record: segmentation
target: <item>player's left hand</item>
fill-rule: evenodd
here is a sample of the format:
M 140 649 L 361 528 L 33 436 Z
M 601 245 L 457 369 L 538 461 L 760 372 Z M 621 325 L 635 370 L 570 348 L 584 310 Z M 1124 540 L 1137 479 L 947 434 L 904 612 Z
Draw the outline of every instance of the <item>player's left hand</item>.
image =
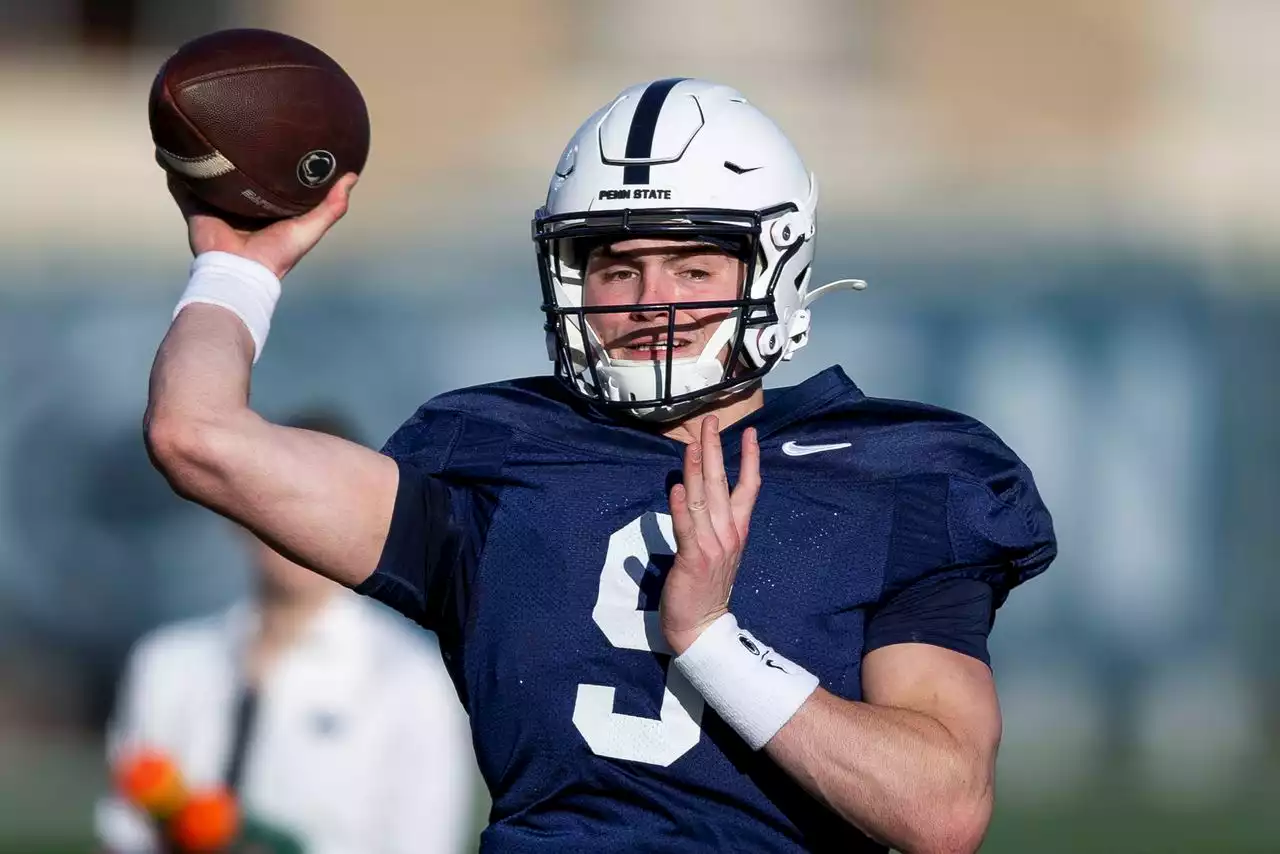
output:
M 749 428 L 743 433 L 740 472 L 737 485 L 730 491 L 723 458 L 717 417 L 708 415 L 701 423 L 700 439 L 686 447 L 682 483 L 673 487 L 669 497 L 677 550 L 673 565 L 666 579 L 660 605 L 660 622 L 664 637 L 677 655 L 687 649 L 706 627 L 728 611 L 729 598 L 743 550 L 747 541 L 750 519 L 760 487 L 759 447 L 755 428 Z

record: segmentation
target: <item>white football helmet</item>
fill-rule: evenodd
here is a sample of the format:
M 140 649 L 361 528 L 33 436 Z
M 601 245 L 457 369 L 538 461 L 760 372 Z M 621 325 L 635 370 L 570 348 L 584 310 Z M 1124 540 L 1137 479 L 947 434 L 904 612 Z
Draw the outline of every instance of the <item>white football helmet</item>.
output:
M 780 361 L 788 359 L 808 341 L 812 300 L 833 289 L 865 287 L 861 281 L 841 280 L 810 291 L 809 284 L 814 247 L 817 186 L 791 143 L 774 123 L 732 88 L 701 80 L 674 78 L 629 87 L 585 122 L 567 145 L 551 180 L 545 205 L 534 214 L 533 231 L 542 282 L 549 353 L 560 377 L 581 397 L 652 420 L 673 420 L 759 380 Z M 737 299 L 720 303 L 672 303 L 655 306 L 583 307 L 585 241 L 622 240 L 638 237 L 744 242 L 747 273 Z M 669 326 L 666 358 L 640 361 L 611 358 L 586 319 L 592 313 L 642 310 L 666 312 Z M 732 308 L 698 357 L 673 358 L 676 310 L 713 307 Z

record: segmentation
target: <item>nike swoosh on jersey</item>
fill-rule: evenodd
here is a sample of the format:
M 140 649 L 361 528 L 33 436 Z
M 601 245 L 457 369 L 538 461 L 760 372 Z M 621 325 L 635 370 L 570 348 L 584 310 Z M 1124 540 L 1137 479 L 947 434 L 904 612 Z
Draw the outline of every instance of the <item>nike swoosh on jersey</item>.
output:
M 782 450 L 784 454 L 791 456 L 799 456 L 843 449 L 851 446 L 850 442 L 827 444 L 801 445 L 793 441 L 787 441 L 782 446 Z

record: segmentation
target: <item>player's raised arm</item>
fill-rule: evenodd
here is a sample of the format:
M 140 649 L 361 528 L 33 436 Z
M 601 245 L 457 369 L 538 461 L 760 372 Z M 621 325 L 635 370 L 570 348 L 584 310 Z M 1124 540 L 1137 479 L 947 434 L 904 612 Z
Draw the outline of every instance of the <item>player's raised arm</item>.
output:
M 145 423 L 146 443 L 155 464 L 178 493 L 244 525 L 281 552 L 343 584 L 356 585 L 374 571 L 390 524 L 398 482 L 397 464 L 382 454 L 336 437 L 270 423 L 249 409 L 250 373 L 267 328 L 281 278 L 346 211 L 354 174 L 337 182 L 324 201 L 309 213 L 251 232 L 237 231 L 174 185 L 174 194 L 188 219 L 190 241 L 197 261 L 181 308 L 160 347 L 152 371 Z

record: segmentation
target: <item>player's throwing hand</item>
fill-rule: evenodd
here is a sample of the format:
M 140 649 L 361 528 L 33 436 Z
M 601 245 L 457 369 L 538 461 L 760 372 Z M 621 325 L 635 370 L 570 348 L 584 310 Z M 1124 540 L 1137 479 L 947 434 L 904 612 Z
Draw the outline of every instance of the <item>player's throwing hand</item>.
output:
M 729 597 L 748 534 L 750 519 L 760 487 L 759 449 L 755 428 L 749 428 L 743 433 L 740 472 L 737 485 L 730 492 L 716 417 L 712 414 L 701 421 L 699 440 L 685 448 L 683 483 L 671 488 L 670 505 L 677 548 L 675 560 L 666 580 L 660 607 L 661 625 L 664 636 L 676 655 L 684 651 L 711 623 L 728 611 Z
M 359 177 L 353 173 L 349 173 L 337 181 L 320 204 L 304 214 L 280 220 L 254 230 L 239 229 L 230 224 L 223 214 L 201 202 L 179 180 L 169 177 L 169 190 L 187 221 L 190 247 L 195 256 L 210 251 L 223 251 L 260 263 L 278 278 L 283 278 L 320 240 L 324 235 L 347 211 L 350 192 Z

